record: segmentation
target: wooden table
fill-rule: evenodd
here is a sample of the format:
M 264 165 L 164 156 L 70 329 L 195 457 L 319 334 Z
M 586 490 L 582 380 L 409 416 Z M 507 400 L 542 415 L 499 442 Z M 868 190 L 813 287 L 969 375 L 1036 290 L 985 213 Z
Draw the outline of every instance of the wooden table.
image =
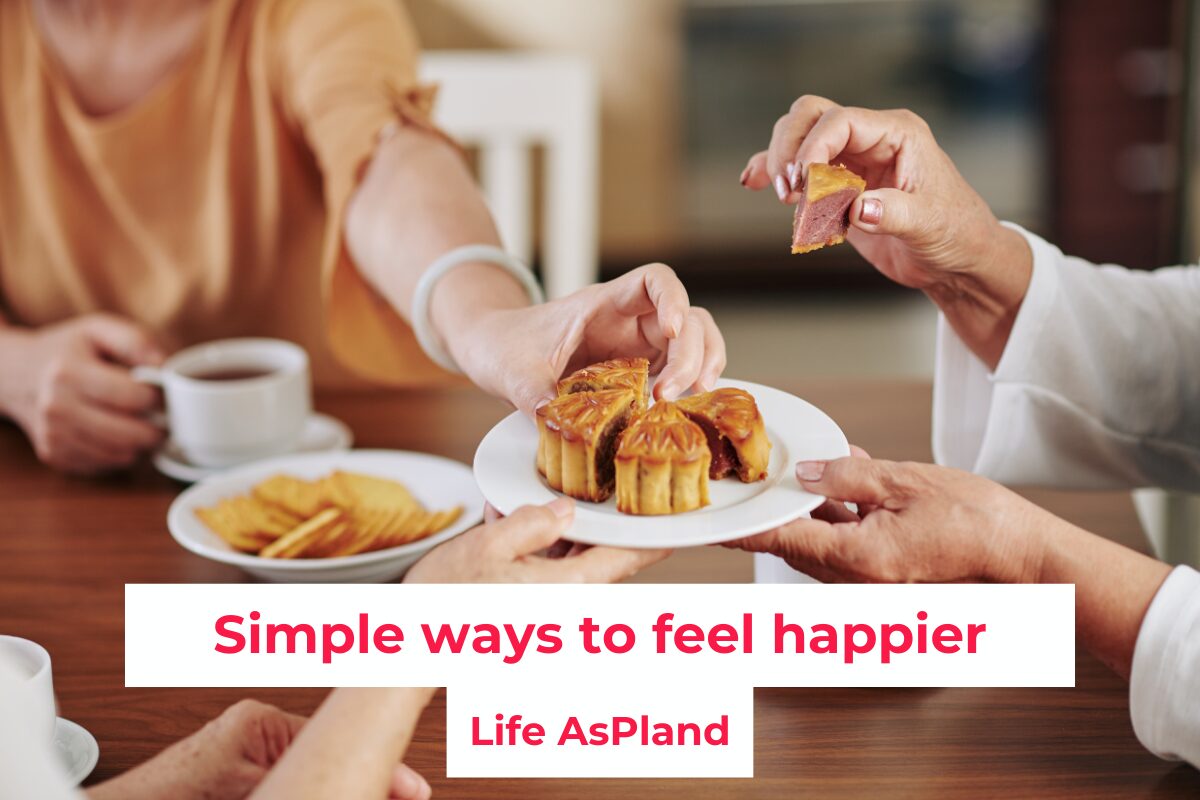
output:
M 436 796 L 481 798 L 782 797 L 1054 796 L 1058 797 L 1199 796 L 1200 774 L 1189 767 L 1162 762 L 1142 750 L 1129 727 L 1126 685 L 1093 658 L 1079 654 L 1076 689 L 759 689 L 755 695 L 756 779 L 735 781 L 625 780 L 449 781 L 444 778 L 445 700 L 440 694 L 426 713 L 407 760 L 431 780 Z M 324 693 L 316 690 L 123 689 L 123 585 L 128 582 L 243 581 L 247 577 L 235 569 L 208 562 L 179 549 L 164 529 L 165 512 L 179 487 L 146 467 L 128 476 L 99 481 L 69 480 L 39 466 L 18 431 L 0 424 L 0 631 L 39 640 L 52 654 L 61 713 L 95 733 L 102 753 L 91 782 L 110 777 L 145 759 L 248 693 L 300 713 L 310 713 Z M 331 395 L 318 398 L 318 407 L 349 422 L 362 446 L 422 450 L 469 461 L 480 437 L 506 410 L 469 389 L 385 395 Z M 810 381 L 787 387 L 831 412 L 852 440 L 882 458 L 929 460 L 929 386 L 922 383 Z M 1074 522 L 1143 550 L 1146 546 L 1127 495 L 1036 492 L 1035 499 Z M 683 551 L 640 576 L 638 580 L 670 582 L 751 580 L 750 557 L 717 547 Z

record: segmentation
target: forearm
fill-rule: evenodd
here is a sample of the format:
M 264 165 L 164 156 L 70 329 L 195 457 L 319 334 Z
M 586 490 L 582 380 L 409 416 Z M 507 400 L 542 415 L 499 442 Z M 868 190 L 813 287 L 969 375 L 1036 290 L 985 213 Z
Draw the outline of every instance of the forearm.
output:
M 422 272 L 440 255 L 467 244 L 499 244 L 498 235 L 488 210 L 463 161 L 448 144 L 423 131 L 402 127 L 380 145 L 349 206 L 344 227 L 348 251 L 365 278 L 407 319 L 411 311 L 413 296 Z M 504 270 L 488 263 L 467 263 L 451 271 L 438 282 L 430 300 L 430 316 L 434 329 L 456 359 L 465 333 L 474 321 L 490 310 L 525 306 L 530 302 L 521 284 Z
M 29 332 L 11 325 L 0 314 L 0 417 L 12 417 L 19 406 L 26 405 L 34 387 L 21 377 L 28 367 L 27 358 L 23 353 L 29 336 Z
M 1148 607 L 1172 568 L 1166 564 L 1056 519 L 1053 528 L 1032 532 L 1041 542 L 1035 583 L 1073 583 L 1076 587 L 1076 617 L 1077 633 L 1084 646 L 1122 676 L 1128 679 L 1138 634 Z
M 942 312 L 948 323 L 972 352 L 992 370 L 998 365 L 1030 282 L 1032 271 L 1032 255 L 1028 245 L 1019 233 L 997 223 L 991 240 L 981 248 L 978 262 L 963 270 L 950 273 L 941 281 L 925 289 L 926 293 Z
M 345 797 L 385 797 L 394 770 L 408 747 L 418 720 L 434 690 L 421 688 L 379 689 L 352 689 L 336 689 L 305 725 L 294 742 L 252 795 L 256 798 L 286 798 L 298 800 L 326 800 Z

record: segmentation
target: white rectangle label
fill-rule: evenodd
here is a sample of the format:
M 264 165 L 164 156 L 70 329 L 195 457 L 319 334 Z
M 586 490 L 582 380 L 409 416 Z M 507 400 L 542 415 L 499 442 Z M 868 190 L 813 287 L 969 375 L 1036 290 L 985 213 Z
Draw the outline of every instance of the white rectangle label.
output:
M 752 766 L 752 689 L 756 686 L 1074 686 L 1074 587 L 1069 585 L 394 585 L 147 585 L 126 586 L 126 686 L 448 686 L 448 772 L 466 776 L 747 776 Z M 528 723 L 540 726 L 542 743 L 527 741 Z M 562 733 L 578 724 L 587 744 Z M 505 741 L 494 741 L 498 722 Z

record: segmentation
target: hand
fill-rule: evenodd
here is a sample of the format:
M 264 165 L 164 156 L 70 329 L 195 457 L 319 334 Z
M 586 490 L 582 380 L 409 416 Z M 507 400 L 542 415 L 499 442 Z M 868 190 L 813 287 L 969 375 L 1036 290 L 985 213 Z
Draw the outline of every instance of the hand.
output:
M 630 576 L 670 554 L 664 550 L 631 550 L 607 547 L 593 547 L 562 558 L 548 558 L 535 554 L 555 544 L 570 527 L 574 516 L 574 502 L 568 498 L 559 498 L 544 506 L 526 506 L 518 509 L 508 517 L 477 527 L 437 547 L 415 564 L 404 578 L 406 583 L 611 583 Z
M 245 798 L 254 790 L 295 739 L 305 722 L 304 718 L 254 700 L 243 700 L 232 706 L 197 732 L 166 749 L 155 757 L 124 774 L 90 790 L 88 795 L 94 800 L 116 799 L 133 800 L 168 797 L 184 800 L 208 798 Z M 432 792 L 423 777 L 404 765 L 396 765 L 389 796 L 398 800 L 427 800 Z
M 796 203 L 808 163 L 842 163 L 866 179 L 868 188 L 850 207 L 848 241 L 880 272 L 901 285 L 924 290 L 940 305 L 972 350 L 995 366 L 1031 278 L 1032 262 L 1028 246 L 1019 234 L 1001 225 L 986 204 L 963 178 L 922 119 L 908 110 L 880 111 L 840 106 L 825 98 L 804 95 L 776 123 L 768 149 L 753 156 L 742 175 L 742 185 L 755 190 L 773 186 L 782 202 Z
M 129 367 L 158 364 L 164 356 L 148 335 L 132 322 L 109 315 L 93 314 L 31 331 L 13 328 L 0 328 L 0 410 L 21 426 L 42 462 L 67 472 L 91 474 L 128 466 L 143 452 L 160 444 L 164 432 L 143 417 L 160 403 L 158 390 L 133 380 Z
M 565 298 L 530 307 L 492 310 L 486 313 L 452 342 L 452 353 L 463 371 L 480 387 L 513 403 L 528 415 L 555 395 L 555 383 L 563 374 L 595 362 L 615 357 L 647 357 L 653 372 L 662 371 L 656 386 L 656 395 L 670 400 L 691 388 L 710 389 L 725 368 L 725 343 L 710 314 L 705 309 L 690 306 L 686 290 L 668 266 L 656 264 L 643 266 L 609 282 L 585 288 Z
M 880 461 L 858 456 L 829 461 L 800 462 L 795 472 L 806 490 L 830 498 L 810 519 L 801 519 L 770 532 L 729 543 L 733 547 L 781 556 L 794 568 L 826 582 L 944 582 L 969 581 L 1030 582 L 1040 579 L 1045 542 L 1057 529 L 1072 527 L 998 484 L 964 472 L 931 465 Z M 858 503 L 862 516 L 847 509 L 845 502 Z

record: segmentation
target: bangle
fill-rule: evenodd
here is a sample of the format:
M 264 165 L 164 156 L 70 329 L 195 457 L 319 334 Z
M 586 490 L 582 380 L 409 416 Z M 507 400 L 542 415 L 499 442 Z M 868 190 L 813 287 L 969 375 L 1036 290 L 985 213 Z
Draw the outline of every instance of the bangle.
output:
M 429 358 L 447 371 L 461 373 L 461 369 L 446 350 L 433 328 L 429 315 L 430 298 L 437 283 L 446 273 L 467 262 L 486 262 L 502 268 L 519 281 L 534 305 L 544 302 L 544 293 L 531 270 L 517 259 L 499 247 L 479 244 L 462 246 L 448 252 L 438 258 L 422 273 L 414 293 L 411 318 L 411 324 L 418 343 Z

